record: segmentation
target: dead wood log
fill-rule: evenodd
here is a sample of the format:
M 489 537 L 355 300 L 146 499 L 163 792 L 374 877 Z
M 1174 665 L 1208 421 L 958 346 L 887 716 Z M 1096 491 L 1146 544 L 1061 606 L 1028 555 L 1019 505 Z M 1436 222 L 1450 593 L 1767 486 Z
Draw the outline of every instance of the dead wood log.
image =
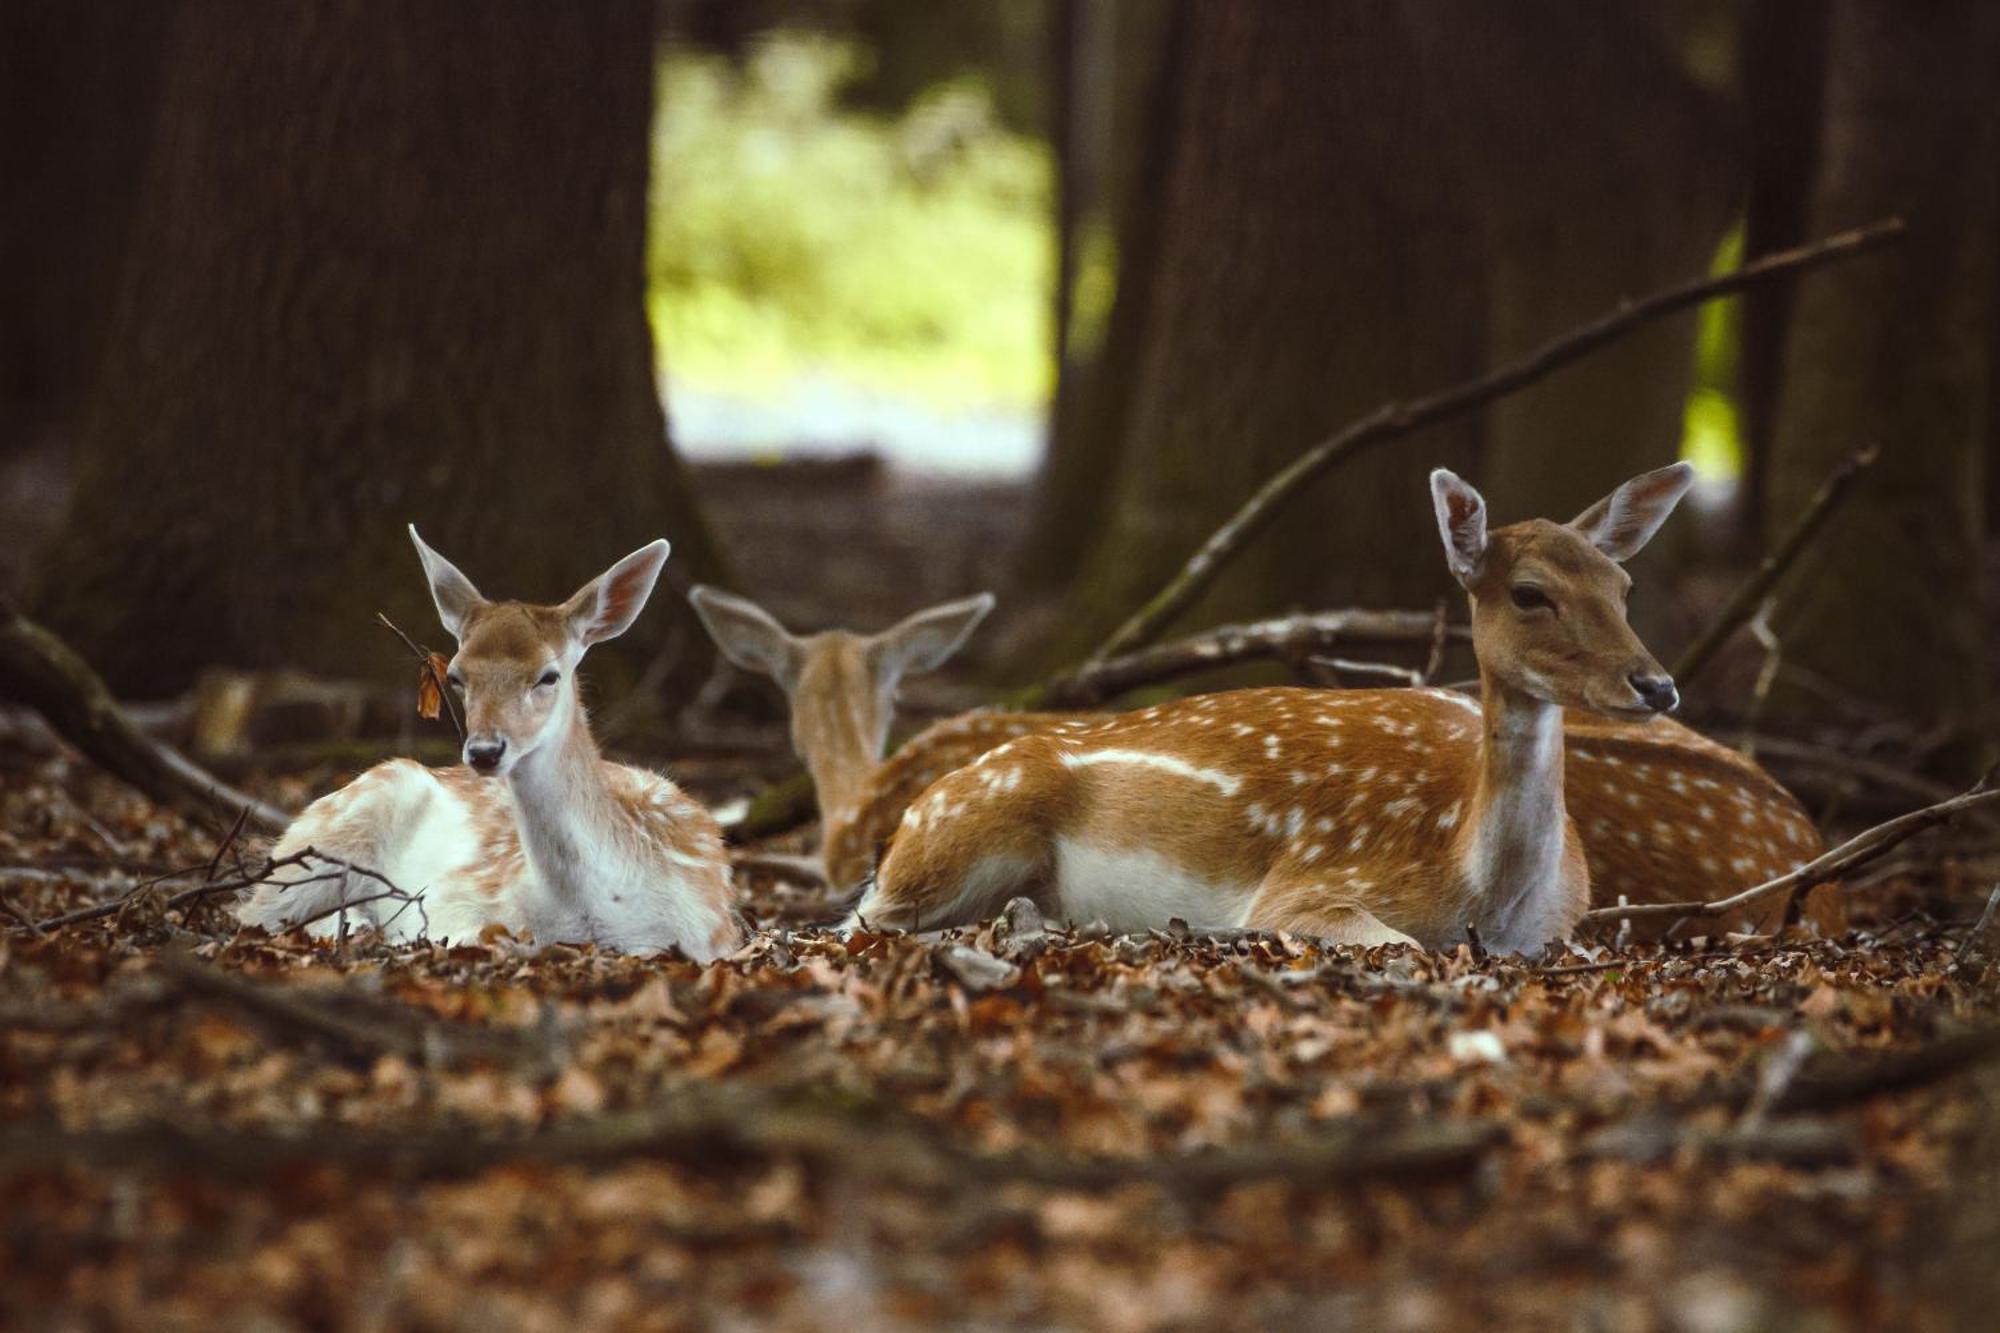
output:
M 63 642 L 0 599 L 0 692 L 35 709 L 57 734 L 109 772 L 158 803 L 194 817 L 213 816 L 219 809 L 232 819 L 246 811 L 249 823 L 261 832 L 275 835 L 290 821 L 282 811 L 224 783 L 170 747 L 145 735 L 125 716 L 101 678 Z

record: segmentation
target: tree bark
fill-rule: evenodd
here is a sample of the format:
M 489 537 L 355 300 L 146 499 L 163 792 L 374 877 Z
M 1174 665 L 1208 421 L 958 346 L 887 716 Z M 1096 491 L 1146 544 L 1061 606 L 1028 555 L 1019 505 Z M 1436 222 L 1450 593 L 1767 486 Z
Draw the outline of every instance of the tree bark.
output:
M 406 670 L 372 623 L 377 608 L 412 628 L 435 623 L 402 525 L 414 520 L 492 596 L 552 601 L 651 536 L 671 536 L 681 577 L 714 577 L 713 549 L 666 438 L 642 296 L 653 56 L 650 0 L 411 5 L 392 0 L 318 0 L 276 6 L 193 0 L 178 8 L 164 75 L 158 142 L 143 183 L 128 272 L 112 328 L 73 513 L 48 566 L 43 615 L 121 691 L 176 691 L 207 663 L 361 672 Z M 653 650 L 686 608 L 669 596 L 635 629 L 627 663 Z
M 1750 158 L 1744 217 L 1745 253 L 1752 256 L 1798 244 L 1806 238 L 1817 166 L 1826 50 L 1827 8 L 1823 0 L 1765 0 L 1741 8 L 1739 29 L 1740 71 Z M 1779 285 L 1744 296 L 1738 379 L 1739 416 L 1744 450 L 1743 492 L 1738 527 L 1748 549 L 1760 548 L 1768 505 L 1770 460 L 1774 447 L 1785 338 L 1795 294 L 1791 285 Z
M 1116 246 L 1117 286 L 1103 340 L 1088 356 L 1069 356 L 1061 366 L 1050 422 L 1049 440 L 1015 574 L 1028 586 L 1043 590 L 1066 586 L 1092 545 L 1110 502 L 1155 284 L 1161 213 L 1153 193 L 1169 171 L 1180 122 L 1189 0 L 1169 0 L 1164 9 L 1141 12 L 1128 2 L 1109 11 L 1118 25 L 1119 58 L 1110 76 L 1120 83 L 1119 106 L 1140 105 L 1135 124 L 1113 123 L 1110 193 Z M 1069 349 L 1066 336 L 1057 345 Z
M 1909 219 L 1909 236 L 1894 252 L 1834 273 L 1800 290 L 1792 312 L 1771 480 L 1771 524 L 1788 524 L 1839 457 L 1862 443 L 1880 442 L 1883 457 L 1854 499 L 1830 525 L 1808 576 L 1789 583 L 1776 624 L 1787 662 L 1799 664 L 1921 726 L 1979 726 L 1985 685 L 1979 598 L 1984 516 L 1983 458 L 1991 396 L 1990 310 L 2000 131 L 2000 12 L 1979 0 L 1953 0 L 1913 7 L 1844 0 L 1831 12 L 1820 176 L 1812 206 L 1814 228 L 1895 212 Z M 1812 706 L 1779 692 L 1772 705 Z
M 1480 367 L 1479 279 L 1440 138 L 1391 4 L 1253 5 L 1197 0 L 1189 15 L 1180 125 L 1164 187 L 1159 246 L 1120 463 L 1105 524 L 1064 624 L 1070 651 L 1088 648 L 1174 571 L 1182 559 L 1279 466 L 1342 422 L 1387 398 L 1463 379 Z M 1476 431 L 1470 424 L 1429 433 L 1420 446 L 1368 456 L 1330 478 L 1209 591 L 1180 628 L 1312 604 L 1425 604 L 1446 587 L 1422 476 L 1431 464 L 1469 465 Z
M 1449 117 L 1447 133 L 1474 193 L 1488 280 L 1487 347 L 1491 361 L 1507 360 L 1621 301 L 1703 272 L 1721 244 L 1738 190 L 1722 108 L 1682 70 L 1635 0 L 1521 0 L 1501 6 L 1478 0 L 1418 0 L 1403 7 L 1427 75 Z M 1663 322 L 1488 409 L 1481 483 L 1498 522 L 1533 516 L 1567 519 L 1628 477 L 1678 458 L 1693 364 L 1694 313 Z M 1645 558 L 1664 566 L 1686 528 L 1666 529 Z M 1665 598 L 1635 601 L 1643 633 L 1662 628 L 1647 612 Z

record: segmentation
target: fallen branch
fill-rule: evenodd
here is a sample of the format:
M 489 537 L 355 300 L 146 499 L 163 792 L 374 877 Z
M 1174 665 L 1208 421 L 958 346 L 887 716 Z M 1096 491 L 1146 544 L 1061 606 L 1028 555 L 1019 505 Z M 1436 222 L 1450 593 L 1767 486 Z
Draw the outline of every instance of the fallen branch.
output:
M 836 1107 L 810 1097 L 737 1086 L 705 1085 L 682 1088 L 671 1100 L 632 1111 L 587 1117 L 524 1135 L 470 1129 L 367 1131 L 325 1125 L 304 1138 L 238 1129 L 204 1129 L 164 1120 L 116 1130 L 74 1132 L 44 1127 L 0 1131 L 0 1168 L 17 1169 L 80 1162 L 257 1178 L 297 1164 L 324 1164 L 406 1179 L 457 1178 L 516 1161 L 596 1166 L 644 1156 L 702 1169 L 773 1157 L 798 1158 L 826 1170 L 918 1189 L 1020 1182 L 1070 1190 L 1102 1190 L 1146 1182 L 1199 1194 L 1270 1179 L 1309 1184 L 1464 1173 L 1507 1139 L 1505 1127 L 1491 1122 L 1392 1122 L 1361 1118 L 1301 1141 L 1159 1157 L 1087 1158 L 1038 1150 L 988 1155 L 958 1149 L 915 1122 L 890 1114 Z
M 1578 924 L 1627 919 L 1663 918 L 1709 918 L 1727 915 L 1756 901 L 1782 893 L 1802 891 L 1833 880 L 1881 856 L 1913 835 L 1945 822 L 1962 813 L 2000 800 L 2000 790 L 1991 786 L 1991 773 L 1970 789 L 1956 797 L 1893 819 L 1868 829 L 1793 871 L 1719 900 L 1622 905 L 1588 910 Z
M 0 690 L 36 710 L 59 735 L 99 765 L 156 802 L 190 815 L 209 815 L 219 806 L 233 814 L 244 813 L 261 832 L 277 833 L 290 821 L 282 811 L 223 783 L 172 748 L 144 734 L 124 715 L 101 678 L 66 645 L 0 598 Z
M 1470 632 L 1463 626 L 1439 627 L 1434 613 L 1344 609 L 1307 613 L 1219 627 L 1108 661 L 1090 663 L 1010 699 L 1011 707 L 1054 709 L 1092 706 L 1138 688 L 1221 667 L 1256 660 L 1299 661 L 1339 646 L 1360 643 L 1402 643 L 1432 645 L 1440 635 L 1466 639 Z
M 376 880 L 398 897 L 411 898 L 379 872 L 308 848 L 287 856 L 263 861 L 257 868 L 230 879 L 209 881 L 166 898 L 163 910 L 174 910 L 205 898 L 245 890 L 266 882 L 275 871 L 288 868 L 308 869 L 313 861 L 341 871 Z M 115 915 L 160 884 L 202 872 L 204 868 L 197 866 L 163 875 L 139 883 L 118 898 L 42 920 L 37 924 L 38 933 Z M 322 874 L 288 882 L 288 889 L 306 884 L 330 882 L 338 875 Z
M 1776 586 L 1851 491 L 1854 481 L 1879 458 L 1879 449 L 1872 444 L 1853 453 L 1827 476 L 1791 529 L 1765 557 L 1749 578 L 1737 588 L 1721 611 L 1674 665 L 1673 675 L 1682 688 L 1708 665 L 1725 642 L 1739 629 L 1751 620 Z
M 1631 302 L 1547 343 L 1501 369 L 1421 399 L 1387 403 L 1306 450 L 1275 475 L 1197 549 L 1171 581 L 1111 634 L 1090 660 L 1100 662 L 1150 642 L 1200 595 L 1221 571 L 1310 482 L 1336 464 L 1361 451 L 1463 413 L 1535 383 L 1560 368 L 1650 322 L 1717 297 L 1733 294 L 1779 275 L 1792 274 L 1861 254 L 1904 235 L 1902 219 L 1892 218 L 1809 245 L 1764 256 L 1728 274 L 1705 278 Z

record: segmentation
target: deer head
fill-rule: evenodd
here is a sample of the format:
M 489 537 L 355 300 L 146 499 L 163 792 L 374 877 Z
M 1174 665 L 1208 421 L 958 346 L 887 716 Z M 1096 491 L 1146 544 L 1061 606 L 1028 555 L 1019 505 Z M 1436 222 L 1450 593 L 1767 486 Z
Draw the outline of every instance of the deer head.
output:
M 1430 476 L 1436 515 L 1451 571 L 1471 597 L 1474 646 L 1488 682 L 1542 701 L 1631 719 L 1650 718 L 1675 707 L 1679 699 L 1672 679 L 1638 639 L 1626 620 L 1626 599 L 1632 580 L 1620 566 L 1652 538 L 1691 484 L 1692 468 L 1681 462 L 1631 479 L 1567 524 L 1533 519 L 1488 531 L 1485 501 L 1474 488 L 1445 468 Z
M 449 685 L 463 700 L 466 727 L 464 761 L 481 774 L 505 776 L 527 757 L 558 739 L 579 715 L 574 675 L 589 647 L 625 632 L 644 608 L 671 548 L 665 540 L 655 540 L 619 561 L 559 605 L 488 601 L 459 569 L 425 543 L 412 525 L 409 532 L 422 562 L 441 622 L 459 645 L 446 673 Z
M 881 757 L 893 717 L 896 687 L 904 676 L 933 670 L 953 655 L 995 604 L 987 592 L 919 611 L 885 631 L 870 636 L 836 629 L 807 636 L 793 635 L 757 604 L 707 586 L 696 586 L 689 597 L 722 653 L 738 667 L 773 677 L 789 698 L 794 747 L 813 772 L 822 805 L 832 810 L 849 803 Z

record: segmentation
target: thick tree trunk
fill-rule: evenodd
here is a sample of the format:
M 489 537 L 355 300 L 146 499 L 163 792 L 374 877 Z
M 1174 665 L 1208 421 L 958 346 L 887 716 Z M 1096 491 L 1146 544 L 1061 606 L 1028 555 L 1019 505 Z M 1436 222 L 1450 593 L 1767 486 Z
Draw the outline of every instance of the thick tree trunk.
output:
M 552 600 L 653 535 L 669 535 L 682 577 L 709 572 L 712 549 L 665 436 L 641 294 L 653 59 L 651 0 L 441 5 L 382 0 L 329 0 L 271 5 L 191 0 L 179 9 L 163 85 L 159 143 L 144 182 L 129 270 L 111 334 L 76 503 L 44 583 L 44 617 L 123 691 L 177 690 L 202 664 L 296 664 L 334 672 L 405 669 L 371 618 L 380 607 L 428 640 L 440 638 L 402 525 L 413 520 L 492 595 Z M 640 623 L 632 653 L 646 654 L 687 610 L 671 595 Z
M 1027 585 L 1045 590 L 1067 586 L 1090 547 L 1108 509 L 1155 283 L 1161 213 L 1153 192 L 1169 171 L 1179 123 L 1189 0 L 1174 0 L 1141 13 L 1130 1 L 1113 6 L 1099 21 L 1117 23 L 1118 56 L 1112 76 L 1120 85 L 1118 107 L 1138 106 L 1131 124 L 1120 123 L 1115 110 L 1110 135 L 1115 160 L 1106 166 L 1116 242 L 1117 281 L 1113 304 L 1101 344 L 1085 356 L 1076 356 L 1063 335 L 1057 345 L 1071 352 L 1061 366 L 1056 399 L 1052 405 L 1048 449 L 1037 480 L 1035 499 L 1015 573 Z
M 1480 367 L 1479 293 L 1465 218 L 1391 4 L 1271 5 L 1198 0 L 1189 18 L 1180 128 L 1165 185 L 1159 246 L 1113 504 L 1065 626 L 1086 649 L 1170 575 L 1184 557 L 1270 473 L 1329 431 L 1385 399 L 1466 378 Z M 1476 430 L 1468 424 L 1360 460 L 1328 479 L 1223 577 L 1189 617 L 1190 624 L 1268 614 L 1301 604 L 1427 604 L 1447 583 L 1422 480 L 1429 465 L 1467 466 Z
M 1701 274 L 1722 241 L 1738 189 L 1721 109 L 1680 67 L 1633 0 L 1608 5 L 1602 0 L 1415 0 L 1402 6 L 1476 198 L 1488 278 L 1487 344 L 1492 361 L 1510 359 L 1628 298 Z M 1488 410 L 1482 485 L 1499 522 L 1527 516 L 1569 517 L 1627 477 L 1672 462 L 1679 454 L 1693 365 L 1693 313 L 1654 326 L 1498 404 Z M 1665 530 L 1646 558 L 1661 565 L 1687 528 Z M 1661 597 L 1635 604 L 1642 617 Z
M 1836 460 L 1861 443 L 1880 442 L 1883 459 L 1819 542 L 1808 575 L 1789 584 L 1777 623 L 1786 659 L 1921 725 L 1978 725 L 1984 690 L 1979 594 L 1985 493 L 1982 469 L 1991 399 L 1990 309 L 2000 102 L 2000 11 L 1981 0 L 1898 6 L 1846 0 L 1831 12 L 1821 173 L 1812 208 L 1815 232 L 1900 212 L 1911 225 L 1907 242 L 1883 256 L 1830 273 L 1801 288 L 1792 313 L 1771 483 L 1772 526 L 1789 523 Z
M 1826 47 L 1827 11 L 1825 0 L 1768 0 L 1742 7 L 1739 26 L 1740 68 L 1751 161 L 1744 215 L 1745 253 L 1751 257 L 1805 242 L 1817 169 Z M 1792 284 L 1778 282 L 1744 296 L 1738 390 L 1744 458 L 1744 484 L 1739 528 L 1749 548 L 1760 548 L 1767 511 L 1770 463 L 1777 423 L 1785 337 L 1796 289 Z
M 0 530 L 0 589 L 24 591 L 33 581 L 35 564 L 59 528 L 75 439 L 97 370 L 142 168 L 152 132 L 162 41 L 173 5 L 167 0 L 133 6 L 114 0 L 15 0 L 0 8 Z

